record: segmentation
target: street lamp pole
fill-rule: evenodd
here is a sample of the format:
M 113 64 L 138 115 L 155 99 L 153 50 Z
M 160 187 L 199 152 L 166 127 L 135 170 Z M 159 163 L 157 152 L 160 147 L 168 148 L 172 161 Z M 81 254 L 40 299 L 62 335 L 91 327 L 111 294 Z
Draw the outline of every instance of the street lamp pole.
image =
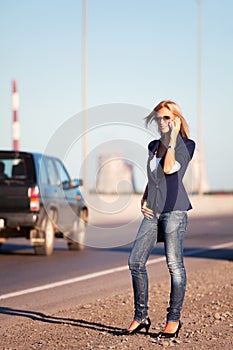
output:
M 83 0 L 83 24 L 82 53 L 82 113 L 83 119 L 82 117 L 83 123 L 83 177 L 84 183 L 83 188 L 84 186 L 84 192 L 86 192 L 88 187 L 88 166 L 87 162 L 88 150 L 88 137 L 87 133 L 88 127 L 88 113 L 87 108 L 88 110 L 87 87 L 87 0 Z
M 199 172 L 198 177 L 198 194 L 203 194 L 204 169 L 204 165 L 203 142 L 203 138 L 202 115 L 202 0 L 197 0 L 198 14 L 198 84 L 197 89 L 198 87 L 197 106 L 197 132 L 198 148 L 199 152 L 198 157 L 198 168 Z

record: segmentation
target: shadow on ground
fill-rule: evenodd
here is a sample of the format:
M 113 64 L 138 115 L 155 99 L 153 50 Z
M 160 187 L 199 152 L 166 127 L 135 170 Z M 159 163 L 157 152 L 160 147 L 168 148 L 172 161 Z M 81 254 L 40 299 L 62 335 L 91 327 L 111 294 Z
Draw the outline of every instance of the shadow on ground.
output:
M 34 321 L 37 321 L 45 323 L 60 325 L 67 325 L 82 328 L 88 329 L 100 332 L 106 332 L 113 335 L 118 336 L 122 335 L 122 331 L 124 331 L 124 329 L 117 328 L 109 325 L 105 325 L 101 323 L 92 322 L 81 319 L 68 318 L 64 317 L 59 317 L 45 314 L 40 312 L 27 310 L 23 310 L 6 307 L 0 307 L 0 314 L 18 317 L 22 317 L 30 319 Z M 153 334 L 154 338 L 156 335 L 154 332 Z M 150 333 L 147 334 L 150 335 Z

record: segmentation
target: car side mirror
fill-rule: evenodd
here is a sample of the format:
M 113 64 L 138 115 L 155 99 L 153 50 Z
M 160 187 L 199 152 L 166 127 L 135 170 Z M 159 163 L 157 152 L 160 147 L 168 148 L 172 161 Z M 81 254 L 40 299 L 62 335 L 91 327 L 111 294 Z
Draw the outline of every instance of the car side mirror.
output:
M 71 184 L 72 188 L 76 188 L 80 186 L 83 186 L 83 180 L 81 179 L 73 179 L 75 180 L 71 180 Z
M 70 181 L 64 181 L 62 184 L 64 190 L 73 189 L 71 188 L 76 188 L 83 185 L 83 180 L 81 179 L 74 179 Z

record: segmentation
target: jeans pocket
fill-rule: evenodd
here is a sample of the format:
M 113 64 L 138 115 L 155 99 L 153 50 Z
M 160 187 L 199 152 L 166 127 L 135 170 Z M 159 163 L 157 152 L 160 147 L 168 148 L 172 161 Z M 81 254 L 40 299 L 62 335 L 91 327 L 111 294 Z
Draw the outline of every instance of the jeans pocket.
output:
M 162 214 L 161 217 L 161 224 L 164 232 L 169 233 L 182 230 L 183 231 L 187 230 L 186 229 L 187 223 L 187 212 L 185 211 L 173 211 L 171 212 Z

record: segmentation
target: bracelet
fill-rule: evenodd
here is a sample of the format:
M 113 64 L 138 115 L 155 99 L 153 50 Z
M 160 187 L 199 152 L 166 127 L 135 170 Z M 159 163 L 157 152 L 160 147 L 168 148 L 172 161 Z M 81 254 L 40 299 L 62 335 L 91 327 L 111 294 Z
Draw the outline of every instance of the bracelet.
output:
M 175 147 L 171 145 L 170 146 L 169 144 L 168 149 L 170 148 L 174 150 L 175 150 Z

